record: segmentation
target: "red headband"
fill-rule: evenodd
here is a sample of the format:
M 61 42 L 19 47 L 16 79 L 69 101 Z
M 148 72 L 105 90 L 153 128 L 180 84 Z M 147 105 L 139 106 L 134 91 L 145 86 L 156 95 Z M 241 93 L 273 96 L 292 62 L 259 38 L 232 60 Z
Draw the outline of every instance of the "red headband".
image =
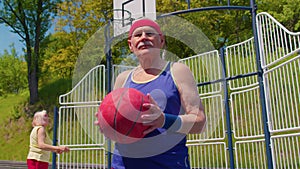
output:
M 145 26 L 149 26 L 153 28 L 160 34 L 162 34 L 161 29 L 160 31 L 160 26 L 155 22 L 149 19 L 141 19 L 136 21 L 132 24 L 132 25 L 129 31 L 128 37 L 132 37 L 131 36 L 133 32 L 136 28 Z

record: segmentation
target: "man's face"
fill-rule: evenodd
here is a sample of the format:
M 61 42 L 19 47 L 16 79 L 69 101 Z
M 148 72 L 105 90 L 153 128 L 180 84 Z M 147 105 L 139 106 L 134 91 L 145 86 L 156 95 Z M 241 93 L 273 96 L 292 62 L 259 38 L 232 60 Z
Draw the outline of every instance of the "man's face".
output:
M 139 27 L 134 30 L 131 37 L 128 40 L 128 42 L 130 50 L 138 56 L 147 54 L 156 55 L 160 53 L 160 49 L 163 47 L 164 43 L 164 37 L 160 34 L 153 28 L 149 26 L 142 26 L 144 27 Z

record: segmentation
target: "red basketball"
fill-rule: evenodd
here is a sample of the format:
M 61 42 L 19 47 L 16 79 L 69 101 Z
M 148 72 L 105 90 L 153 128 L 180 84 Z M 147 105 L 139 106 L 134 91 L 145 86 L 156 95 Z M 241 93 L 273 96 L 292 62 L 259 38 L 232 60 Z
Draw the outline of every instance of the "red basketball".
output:
M 110 139 L 120 143 L 126 144 L 135 142 L 139 140 L 144 137 L 143 131 L 149 128 L 149 126 L 144 126 L 141 122 L 141 116 L 147 109 L 142 106 L 145 103 L 149 103 L 148 97 L 139 91 L 135 89 L 131 88 L 120 88 L 110 92 L 103 100 L 98 110 L 97 116 L 100 129 L 104 135 Z

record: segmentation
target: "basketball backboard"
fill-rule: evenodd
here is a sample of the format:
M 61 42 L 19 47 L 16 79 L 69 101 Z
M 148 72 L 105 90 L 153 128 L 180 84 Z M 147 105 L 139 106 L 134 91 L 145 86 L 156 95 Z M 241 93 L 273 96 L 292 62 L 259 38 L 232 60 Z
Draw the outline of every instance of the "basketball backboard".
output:
M 146 17 L 153 20 L 156 20 L 156 0 L 114 0 L 113 4 L 114 10 L 114 36 L 117 36 L 124 33 L 128 32 L 130 28 L 132 21 L 136 20 L 140 18 Z

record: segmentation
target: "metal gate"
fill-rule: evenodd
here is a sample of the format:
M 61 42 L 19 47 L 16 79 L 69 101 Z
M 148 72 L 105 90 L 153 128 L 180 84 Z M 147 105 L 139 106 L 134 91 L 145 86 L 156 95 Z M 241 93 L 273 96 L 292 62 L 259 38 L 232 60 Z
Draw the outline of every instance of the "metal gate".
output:
M 192 168 L 211 169 L 239 168 L 244 169 L 264 169 L 268 168 L 281 169 L 300 169 L 300 85 L 300 33 L 292 33 L 287 30 L 271 16 L 266 13 L 259 13 L 256 18 L 256 24 L 261 60 L 257 61 L 256 54 L 255 37 L 234 45 L 223 48 L 220 52 L 216 50 L 180 60 L 179 61 L 189 66 L 193 73 L 198 86 L 199 95 L 202 99 L 207 117 L 208 125 L 203 134 L 188 134 L 188 143 L 191 164 Z M 59 97 L 60 106 L 58 112 L 58 144 L 71 147 L 71 152 L 59 155 L 56 162 L 58 168 L 105 168 L 109 167 L 111 145 L 99 131 L 98 127 L 94 125 L 95 113 L 106 93 L 107 81 L 105 65 L 99 65 L 89 71 L 70 92 Z M 121 67 L 115 64 L 112 69 L 113 79 L 122 71 L 131 67 Z M 209 71 L 211 67 L 216 69 Z

